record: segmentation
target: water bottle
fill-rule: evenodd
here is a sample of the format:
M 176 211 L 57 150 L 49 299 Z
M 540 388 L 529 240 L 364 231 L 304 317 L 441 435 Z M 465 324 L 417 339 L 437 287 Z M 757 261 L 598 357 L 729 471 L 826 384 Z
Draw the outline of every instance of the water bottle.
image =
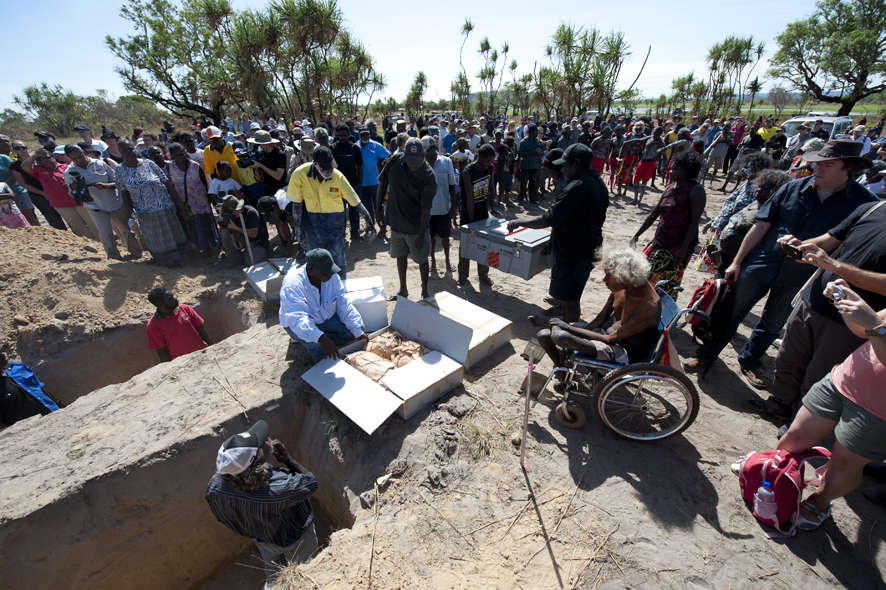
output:
M 778 522 L 777 517 L 777 505 L 775 501 L 775 496 L 774 492 L 771 488 L 771 483 L 764 480 L 762 484 L 758 489 L 754 498 L 754 510 L 759 518 L 772 521 L 777 526 Z

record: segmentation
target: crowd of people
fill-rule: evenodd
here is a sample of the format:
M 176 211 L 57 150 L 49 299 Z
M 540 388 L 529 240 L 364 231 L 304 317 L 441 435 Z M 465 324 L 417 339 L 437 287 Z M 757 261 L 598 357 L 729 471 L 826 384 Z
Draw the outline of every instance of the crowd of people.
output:
M 751 398 L 743 405 L 747 411 L 785 422 L 779 447 L 800 452 L 833 432 L 836 436 L 832 464 L 817 491 L 803 504 L 801 528 L 814 529 L 830 516 L 830 502 L 856 488 L 864 470 L 881 473 L 868 463 L 886 460 L 886 409 L 877 383 L 886 359 L 886 207 L 880 207 L 886 171 L 882 126 L 856 126 L 845 137 L 829 137 L 820 120 L 799 126 L 791 139 L 774 119 L 747 121 L 743 116 L 674 118 L 615 116 L 537 122 L 534 117 L 481 116 L 473 120 L 453 115 L 375 120 L 253 117 L 245 114 L 217 125 L 196 121 L 180 132 L 168 123 L 158 137 L 138 128 L 126 139 L 105 128 L 97 141 L 86 124 L 74 128 L 83 141 L 58 147 L 43 135 L 38 149 L 0 135 L 0 224 L 16 229 L 40 224 L 34 209 L 53 227 L 100 241 L 109 258 L 120 258 L 118 240 L 134 258 L 147 250 L 154 261 L 172 264 L 195 250 L 238 267 L 263 261 L 271 254 L 271 225 L 285 253 L 305 255 L 305 265 L 287 275 L 281 293 L 280 325 L 316 360 L 336 356 L 339 343 L 365 337 L 358 314 L 346 303 L 342 282 L 348 274 L 347 242 L 384 235 L 400 275 L 397 296 L 407 297 L 409 258 L 419 267 L 421 298 L 429 296 L 429 273 L 453 274 L 459 287 L 469 280 L 471 260 L 460 256 L 455 266 L 449 261 L 452 229 L 507 212 L 520 215 L 507 228 L 550 228 L 552 259 L 547 315 L 530 316 L 542 346 L 556 359 L 573 350 L 621 364 L 644 359 L 657 339 L 661 302 L 650 282 L 669 281 L 666 292 L 675 299 L 687 265 L 730 281 L 735 295 L 728 325 L 716 340 L 703 343 L 685 363 L 686 372 L 708 372 L 755 305 L 766 298 L 762 313 L 738 355 L 739 370 L 753 388 L 771 391 L 769 399 Z M 269 562 L 291 555 L 310 522 L 309 496 L 317 484 L 278 444 L 269 443 L 266 424 L 249 436 L 231 437 L 219 451 L 218 472 L 206 495 L 214 514 L 234 531 L 254 538 Z M 164 362 L 212 344 L 199 315 L 160 288 L 148 297 L 158 310 L 148 326 L 150 345 Z M 627 196 L 629 188 L 638 208 L 649 190 L 661 191 L 630 243 L 601 250 L 610 196 Z M 250 492 L 270 486 L 297 517 L 275 533 L 248 517 Z M 611 297 L 593 321 L 581 322 L 580 302 L 593 267 L 601 265 Z M 704 223 L 707 193 L 720 173 L 723 193 L 736 182 L 721 208 Z M 762 367 L 765 351 L 781 337 L 772 383 Z M 271 452 L 291 469 L 288 477 L 262 464 Z M 477 263 L 477 281 L 492 289 L 488 266 Z M 886 487 L 868 497 L 886 507 Z M 641 249 L 636 245 L 655 224 L 654 234 Z M 437 237 L 443 250 L 443 266 L 436 264 Z

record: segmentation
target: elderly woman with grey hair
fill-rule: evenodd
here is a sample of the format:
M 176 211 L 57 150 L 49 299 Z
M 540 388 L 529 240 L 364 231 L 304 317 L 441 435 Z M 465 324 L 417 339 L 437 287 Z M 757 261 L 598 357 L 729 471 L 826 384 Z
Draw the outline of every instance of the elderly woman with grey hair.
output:
M 659 325 L 662 308 L 659 296 L 648 281 L 650 263 L 642 252 L 629 245 L 603 250 L 597 255 L 604 273 L 603 282 L 611 293 L 605 305 L 593 321 L 569 324 L 557 318 L 549 320 L 549 329 L 542 329 L 537 336 L 539 342 L 557 366 L 565 366 L 569 361 L 568 355 L 572 350 L 600 360 L 621 364 L 641 361 L 647 356 L 659 337 Z M 555 389 L 562 388 L 562 384 L 556 384 Z

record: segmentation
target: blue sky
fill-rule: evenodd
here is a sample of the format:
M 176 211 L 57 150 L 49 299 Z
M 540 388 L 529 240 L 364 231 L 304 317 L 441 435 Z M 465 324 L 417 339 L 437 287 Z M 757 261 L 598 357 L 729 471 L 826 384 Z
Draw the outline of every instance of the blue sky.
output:
M 768 56 L 776 49 L 774 39 L 787 23 L 813 12 L 815 2 L 794 0 L 703 3 L 677 0 L 666 1 L 636 0 L 624 5 L 616 2 L 569 2 L 552 4 L 518 0 L 502 3 L 407 3 L 386 1 L 338 0 L 349 27 L 366 45 L 389 82 L 383 95 L 403 99 L 417 71 L 423 70 L 429 79 L 428 99 L 449 98 L 449 84 L 459 69 L 460 28 L 467 16 L 476 26 L 464 50 L 465 66 L 470 76 L 482 67 L 477 48 L 482 37 L 487 36 L 496 48 L 507 41 L 512 49 L 507 59 L 517 59 L 519 73 L 531 71 L 534 64 L 544 65 L 544 47 L 562 20 L 604 31 L 623 29 L 632 53 L 619 81 L 619 88 L 628 87 L 637 75 L 648 47 L 653 46 L 649 60 L 637 86 L 648 97 L 670 92 L 670 80 L 693 70 L 698 74 L 705 72 L 704 58 L 709 47 L 729 35 L 752 36 L 766 43 Z M 35 19 L 34 7 L 26 2 L 5 2 L 4 21 L 9 47 L 3 75 L 0 79 L 0 109 L 13 107 L 12 97 L 27 85 L 43 81 L 60 84 L 82 95 L 94 94 L 97 89 L 106 89 L 113 98 L 127 93 L 113 70 L 117 61 L 104 44 L 104 35 L 123 36 L 133 33 L 131 24 L 118 16 L 124 0 L 106 0 L 85 10 L 78 3 L 54 3 Z M 234 0 L 235 8 L 261 7 L 267 0 Z M 765 58 L 757 68 L 762 77 L 766 69 Z M 28 47 L 15 48 L 16 40 Z M 32 31 L 20 37 L 15 31 Z

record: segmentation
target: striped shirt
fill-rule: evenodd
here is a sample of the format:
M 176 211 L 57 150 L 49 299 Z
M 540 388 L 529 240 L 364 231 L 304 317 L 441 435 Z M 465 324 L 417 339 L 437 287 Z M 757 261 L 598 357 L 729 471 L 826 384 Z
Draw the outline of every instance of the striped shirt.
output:
M 217 520 L 239 535 L 249 537 L 257 541 L 287 547 L 296 543 L 313 520 L 312 506 L 308 498 L 316 491 L 318 484 L 312 473 L 299 474 L 274 466 L 271 471 L 268 487 L 248 491 L 235 489 L 225 484 L 223 477 L 217 474 L 209 481 L 205 498 Z

